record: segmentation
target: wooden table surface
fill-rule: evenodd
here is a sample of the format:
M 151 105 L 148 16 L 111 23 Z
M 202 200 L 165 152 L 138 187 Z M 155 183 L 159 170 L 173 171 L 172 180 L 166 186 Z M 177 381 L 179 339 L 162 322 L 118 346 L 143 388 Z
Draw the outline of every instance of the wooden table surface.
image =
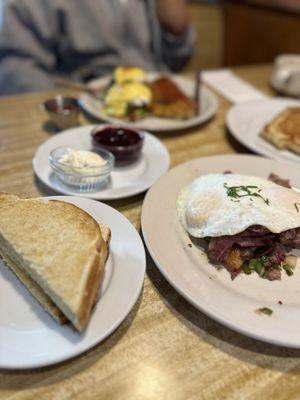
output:
M 184 300 L 167 282 L 147 254 L 147 271 L 143 290 L 134 308 L 124 322 L 108 339 L 85 354 L 56 366 L 30 371 L 0 371 L 0 400 L 39 399 L 44 400 L 87 399 L 185 399 L 298 399 L 300 395 L 300 351 L 270 345 L 248 338 L 225 327 L 207 317 Z M 47 92 L 0 98 L 0 191 L 6 191 L 26 196 L 50 195 L 54 193 L 37 182 L 32 171 L 31 161 L 38 146 L 53 135 L 44 113 L 39 106 L 41 102 L 52 96 L 54 92 Z M 192 158 L 210 155 L 248 151 L 228 136 L 225 126 L 225 117 L 230 104 L 220 97 L 220 106 L 216 117 L 208 123 L 186 132 L 158 135 L 170 151 L 172 167 Z M 233 69 L 237 74 L 267 94 L 273 94 L 268 85 L 271 70 L 268 65 Z M 108 203 L 126 215 L 139 231 L 140 217 L 143 195 Z M 86 119 L 82 115 L 80 123 L 87 123 Z

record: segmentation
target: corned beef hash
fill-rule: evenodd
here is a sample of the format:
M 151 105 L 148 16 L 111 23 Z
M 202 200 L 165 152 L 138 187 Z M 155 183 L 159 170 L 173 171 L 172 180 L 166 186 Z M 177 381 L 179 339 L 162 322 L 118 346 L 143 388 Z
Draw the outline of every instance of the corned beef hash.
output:
M 287 275 L 292 275 L 296 266 L 297 257 L 291 253 L 293 249 L 300 248 L 300 193 L 292 189 L 288 180 L 284 180 L 273 174 L 268 179 L 231 173 L 216 173 L 201 176 L 182 189 L 177 200 L 177 208 L 179 220 L 186 231 L 194 238 L 204 239 L 208 244 L 207 250 L 209 259 L 214 263 L 223 264 L 230 271 L 232 280 L 240 273 L 250 274 L 255 271 L 261 278 L 271 280 L 280 280 L 283 269 Z

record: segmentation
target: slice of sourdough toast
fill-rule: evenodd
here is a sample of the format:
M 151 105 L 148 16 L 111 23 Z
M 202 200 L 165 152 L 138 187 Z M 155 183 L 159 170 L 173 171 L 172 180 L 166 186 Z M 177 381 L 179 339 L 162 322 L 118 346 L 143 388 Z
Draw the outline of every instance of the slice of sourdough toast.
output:
M 87 325 L 92 308 L 96 300 L 97 294 L 103 275 L 111 233 L 109 228 L 98 224 L 89 214 L 72 204 L 55 200 L 23 199 L 7 194 L 0 194 L 0 253 L 8 265 L 31 293 L 40 303 L 48 313 L 52 315 L 58 322 L 63 323 L 69 320 L 77 330 L 82 331 Z

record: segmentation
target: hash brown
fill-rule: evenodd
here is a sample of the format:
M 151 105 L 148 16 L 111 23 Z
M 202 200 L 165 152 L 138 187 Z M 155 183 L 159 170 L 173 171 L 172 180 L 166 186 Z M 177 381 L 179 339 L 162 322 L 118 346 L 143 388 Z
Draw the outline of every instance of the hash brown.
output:
M 154 116 L 164 118 L 182 119 L 182 120 L 191 118 L 195 116 L 197 112 L 197 104 L 195 100 L 185 95 L 172 80 L 166 77 L 161 78 L 157 79 L 151 84 L 152 92 L 152 101 L 150 107 L 151 112 Z

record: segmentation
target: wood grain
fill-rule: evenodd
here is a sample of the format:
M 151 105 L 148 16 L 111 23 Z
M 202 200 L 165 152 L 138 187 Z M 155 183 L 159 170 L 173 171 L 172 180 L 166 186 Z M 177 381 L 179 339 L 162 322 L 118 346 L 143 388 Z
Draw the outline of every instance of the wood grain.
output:
M 284 0 L 279 2 L 272 0 L 263 1 L 263 0 L 244 1 L 238 0 L 227 0 L 223 2 L 224 20 L 224 64 L 228 66 L 254 64 L 272 62 L 277 55 L 282 54 L 299 53 L 300 49 L 300 34 L 299 25 L 300 21 L 299 2 L 297 7 Z
M 124 323 L 103 343 L 81 356 L 53 367 L 31 371 L 0 371 L 0 399 L 16 400 L 27 399 L 55 400 L 78 399 L 82 400 L 99 399 L 173 399 L 298 399 L 300 390 L 300 351 L 269 345 L 247 338 L 215 322 L 190 305 L 171 287 L 157 270 L 148 255 L 146 276 L 143 291 L 137 303 Z M 43 100 L 52 96 L 54 92 L 0 98 L 0 190 L 27 196 L 39 196 L 53 193 L 35 181 L 31 166 L 32 158 L 38 146 L 53 134 L 44 130 L 48 119 L 38 106 Z M 158 135 L 169 149 L 173 166 L 195 157 L 213 154 L 247 151 L 229 137 L 225 128 L 225 116 L 230 104 L 220 97 L 220 106 L 217 116 L 207 124 L 186 132 Z M 240 76 L 267 93 L 272 94 L 268 86 L 270 66 L 234 69 Z M 126 215 L 139 230 L 140 216 L 143 194 L 129 199 L 109 203 Z M 81 124 L 88 121 L 81 115 Z
M 188 5 L 190 18 L 196 34 L 197 42 L 190 60 L 183 70 L 188 71 L 192 71 L 200 69 L 216 68 L 220 68 L 223 62 L 224 42 L 223 11 L 219 4 L 214 2 L 192 1 L 190 0 Z

